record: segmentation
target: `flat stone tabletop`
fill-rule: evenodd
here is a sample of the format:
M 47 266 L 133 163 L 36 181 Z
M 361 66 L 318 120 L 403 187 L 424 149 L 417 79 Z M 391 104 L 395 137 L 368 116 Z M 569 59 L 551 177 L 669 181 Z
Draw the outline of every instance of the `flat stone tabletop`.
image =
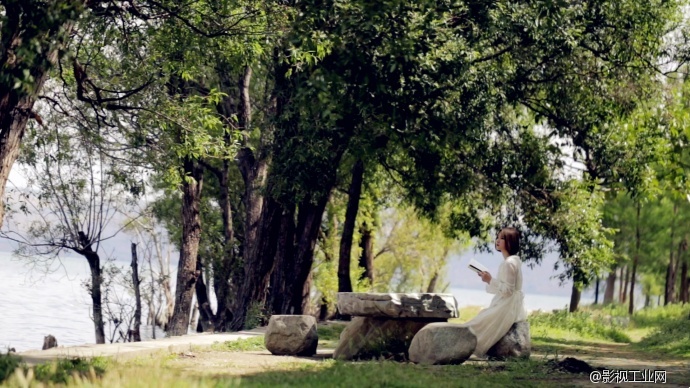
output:
M 339 292 L 337 296 L 337 306 L 340 314 L 354 316 L 393 318 L 418 318 L 439 319 L 458 318 L 458 303 L 452 294 L 426 293 L 359 293 Z

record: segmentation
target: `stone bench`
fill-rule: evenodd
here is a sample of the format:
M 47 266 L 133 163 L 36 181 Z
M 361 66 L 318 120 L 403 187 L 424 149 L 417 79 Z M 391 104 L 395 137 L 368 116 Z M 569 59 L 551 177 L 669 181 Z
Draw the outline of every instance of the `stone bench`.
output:
M 334 352 L 334 358 L 342 360 L 367 359 L 382 356 L 407 359 L 410 344 L 416 333 L 429 323 L 436 322 L 446 322 L 450 318 L 458 318 L 457 302 L 452 294 L 420 293 L 338 293 L 337 306 L 340 314 L 353 316 L 352 320 L 341 334 L 339 343 Z

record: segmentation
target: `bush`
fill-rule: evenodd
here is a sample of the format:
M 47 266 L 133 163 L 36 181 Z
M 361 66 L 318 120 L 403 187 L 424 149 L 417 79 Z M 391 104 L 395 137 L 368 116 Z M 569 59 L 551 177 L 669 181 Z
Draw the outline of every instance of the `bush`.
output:
M 100 377 L 106 372 L 107 361 L 103 358 L 96 357 L 91 359 L 76 358 L 72 359 L 64 359 L 51 363 L 38 365 L 33 368 L 35 377 L 39 381 L 60 384 L 67 384 L 69 380 L 73 375 L 77 375 L 81 377 Z M 24 368 L 27 370 L 30 368 Z
M 21 359 L 19 357 L 8 352 L 8 353 L 0 355 L 0 382 L 4 381 L 9 376 L 19 367 L 22 365 Z

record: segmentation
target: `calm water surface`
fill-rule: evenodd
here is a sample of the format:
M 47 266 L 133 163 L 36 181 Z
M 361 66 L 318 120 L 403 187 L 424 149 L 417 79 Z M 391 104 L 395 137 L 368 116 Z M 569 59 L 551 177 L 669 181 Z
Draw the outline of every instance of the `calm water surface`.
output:
M 90 297 L 83 283 L 90 278 L 88 265 L 85 259 L 78 257 L 70 257 L 55 261 L 46 269 L 46 264 L 28 265 L 28 260 L 15 258 L 11 254 L 0 252 L 0 351 L 4 352 L 8 347 L 14 347 L 18 352 L 42 348 L 44 336 L 51 334 L 56 337 L 60 346 L 80 345 L 87 343 L 95 343 L 94 327 L 91 318 Z M 151 338 L 151 327 L 141 327 L 142 338 Z M 163 335 L 157 329 L 157 337 Z

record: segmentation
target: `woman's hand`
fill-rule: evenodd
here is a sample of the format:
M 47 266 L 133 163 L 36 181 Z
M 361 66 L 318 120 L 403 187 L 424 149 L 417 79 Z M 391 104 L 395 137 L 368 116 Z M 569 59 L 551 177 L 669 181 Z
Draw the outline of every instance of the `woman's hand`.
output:
M 491 274 L 489 272 L 485 271 L 483 272 L 482 272 L 478 275 L 481 277 L 482 281 L 488 284 L 489 284 L 492 278 Z

